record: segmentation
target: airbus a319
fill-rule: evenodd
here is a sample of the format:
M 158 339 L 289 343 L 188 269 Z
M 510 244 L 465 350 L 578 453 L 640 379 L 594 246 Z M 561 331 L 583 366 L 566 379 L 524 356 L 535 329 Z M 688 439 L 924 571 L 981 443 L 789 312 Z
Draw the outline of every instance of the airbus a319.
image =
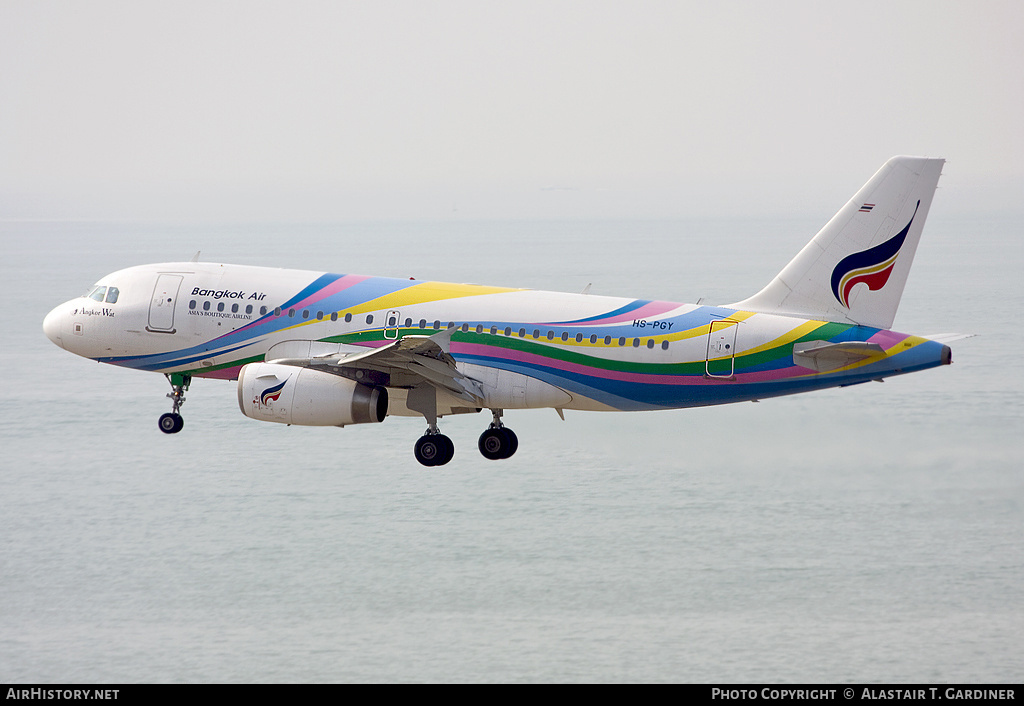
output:
M 443 416 L 489 410 L 492 416 L 477 445 L 486 459 L 508 459 L 518 448 L 518 437 L 502 422 L 504 411 L 537 408 L 604 411 L 676 409 L 754 400 L 867 382 L 951 363 L 950 336 L 927 338 L 890 330 L 945 160 L 896 156 L 887 162 L 764 289 L 743 301 L 718 306 L 357 275 L 196 262 L 153 264 L 124 269 L 101 278 L 85 295 L 55 307 L 43 321 L 44 334 L 67 351 L 104 363 L 165 374 L 171 386 L 172 410 L 158 419 L 161 432 L 181 432 L 184 394 L 195 376 L 235 381 L 241 413 L 258 421 L 329 427 L 382 422 L 388 415 L 423 416 L 428 429 L 414 444 L 416 460 L 430 467 L 451 461 L 455 445 L 437 426 Z

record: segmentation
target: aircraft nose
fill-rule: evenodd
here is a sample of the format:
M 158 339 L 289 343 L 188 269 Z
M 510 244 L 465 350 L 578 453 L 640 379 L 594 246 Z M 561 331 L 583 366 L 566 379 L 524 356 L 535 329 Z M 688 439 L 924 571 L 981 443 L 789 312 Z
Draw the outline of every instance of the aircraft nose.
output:
M 44 319 L 43 324 L 43 329 L 46 336 L 54 343 L 59 346 L 64 347 L 61 337 L 61 325 L 64 314 L 63 307 L 57 307 L 48 313 Z

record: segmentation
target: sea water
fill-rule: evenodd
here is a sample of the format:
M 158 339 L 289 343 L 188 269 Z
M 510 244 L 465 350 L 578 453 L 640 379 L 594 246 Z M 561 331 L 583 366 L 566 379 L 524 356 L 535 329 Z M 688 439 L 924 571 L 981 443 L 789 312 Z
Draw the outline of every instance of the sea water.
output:
M 441 428 L 456 442 L 455 460 L 440 469 L 419 466 L 411 452 L 424 420 L 390 417 L 384 424 L 322 429 L 262 424 L 239 414 L 233 382 L 196 380 L 187 395 L 183 433 L 160 434 L 156 418 L 170 408 L 164 377 L 92 363 L 55 347 L 41 333 L 43 315 L 113 270 L 142 263 L 187 260 L 201 250 L 203 260 L 570 291 L 717 304 L 740 300 L 766 284 L 821 225 L 813 219 L 689 221 L 465 221 L 183 225 L 81 222 L 0 222 L 4 385 L 0 401 L 0 682 L 1020 682 L 1024 676 L 1024 460 L 1019 272 L 1024 256 L 1021 228 L 1013 221 L 937 217 L 928 223 L 894 328 L 919 335 L 955 331 L 980 335 L 953 344 L 954 365 L 871 384 L 741 405 L 652 413 L 508 412 L 504 420 L 520 436 L 519 452 L 509 461 L 485 461 L 475 448 L 489 414 L 446 417 Z

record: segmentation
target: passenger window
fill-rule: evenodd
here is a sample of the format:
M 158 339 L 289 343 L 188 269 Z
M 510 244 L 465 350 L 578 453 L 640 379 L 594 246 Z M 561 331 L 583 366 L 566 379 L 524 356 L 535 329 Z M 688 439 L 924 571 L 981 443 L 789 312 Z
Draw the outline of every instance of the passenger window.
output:
M 592 334 L 589 339 L 591 344 L 595 344 L 597 341 L 597 336 L 596 334 Z
M 626 345 L 626 338 L 621 336 L 618 340 L 618 345 L 621 347 Z
M 289 308 L 288 316 L 290 317 L 294 317 L 296 312 L 294 308 L 290 309 Z
M 440 330 L 441 326 L 441 322 L 439 320 L 435 320 L 433 323 L 433 329 L 436 330 Z
M 261 316 L 267 314 L 268 310 L 266 306 L 261 306 L 260 310 L 260 314 Z
M 233 303 L 231 309 L 232 313 L 237 313 L 239 309 L 239 307 L 237 303 Z
M 549 330 L 546 335 L 546 336 L 548 340 L 552 340 L 554 338 L 554 334 L 553 331 Z
M 337 312 L 332 312 L 331 315 L 330 319 L 332 322 L 336 322 L 338 320 L 338 316 Z
M 219 302 L 217 305 L 217 311 L 219 312 L 223 312 L 225 307 L 225 306 L 224 302 Z
M 117 302 L 119 294 L 118 288 L 114 287 L 109 287 L 107 291 L 106 298 L 106 302 L 112 304 Z
M 282 309 L 279 307 L 275 307 L 274 314 L 276 316 L 280 316 L 282 312 Z
M 510 327 L 506 327 L 504 331 L 504 335 L 507 336 L 511 336 L 512 332 L 512 330 Z
M 374 318 L 372 314 L 368 314 L 366 318 L 366 323 L 368 324 L 372 324 L 373 322 L 373 318 Z
M 203 302 L 203 310 L 205 311 L 209 311 L 211 302 L 207 300 Z
M 567 341 L 569 336 L 568 332 L 563 331 L 561 335 L 561 340 L 563 341 Z
M 251 305 L 247 305 L 246 308 L 245 313 L 248 315 L 252 314 L 253 310 L 253 306 Z
M 310 314 L 309 310 L 304 309 L 302 313 L 302 317 L 304 320 L 309 318 Z
M 497 331 L 497 327 L 493 326 L 491 326 L 489 330 L 489 333 L 492 335 L 496 335 Z
M 520 328 L 518 334 L 520 338 L 522 338 L 526 337 L 526 332 L 525 328 Z
M 346 323 L 347 323 L 352 321 L 352 317 L 351 313 L 346 313 L 344 319 Z
M 318 311 L 316 316 L 317 320 L 323 320 L 324 316 L 324 312 L 320 311 Z
M 576 342 L 582 342 L 583 338 L 583 337 L 582 333 L 578 333 L 575 338 Z
M 425 319 L 421 319 L 419 322 L 419 328 L 421 329 L 425 329 L 427 325 L 427 323 Z
M 662 342 L 661 346 L 662 350 L 668 350 L 669 346 L 669 342 L 670 341 L 666 340 Z
M 189 309 L 191 310 L 195 310 L 197 306 L 197 301 L 195 300 L 191 300 L 189 304 Z
M 607 345 L 611 345 L 612 337 L 607 335 L 604 339 L 604 345 L 609 346 Z
M 654 340 L 650 338 L 647 342 L 647 348 L 649 349 L 653 349 L 654 347 Z

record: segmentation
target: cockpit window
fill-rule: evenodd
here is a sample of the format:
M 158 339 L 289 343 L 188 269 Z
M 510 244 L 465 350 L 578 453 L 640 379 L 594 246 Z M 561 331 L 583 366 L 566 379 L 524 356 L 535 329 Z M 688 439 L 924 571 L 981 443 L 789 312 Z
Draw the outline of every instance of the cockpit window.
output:
M 117 302 L 120 294 L 118 287 L 109 286 L 111 287 L 95 285 L 82 296 L 98 302 L 104 302 L 113 304 Z

